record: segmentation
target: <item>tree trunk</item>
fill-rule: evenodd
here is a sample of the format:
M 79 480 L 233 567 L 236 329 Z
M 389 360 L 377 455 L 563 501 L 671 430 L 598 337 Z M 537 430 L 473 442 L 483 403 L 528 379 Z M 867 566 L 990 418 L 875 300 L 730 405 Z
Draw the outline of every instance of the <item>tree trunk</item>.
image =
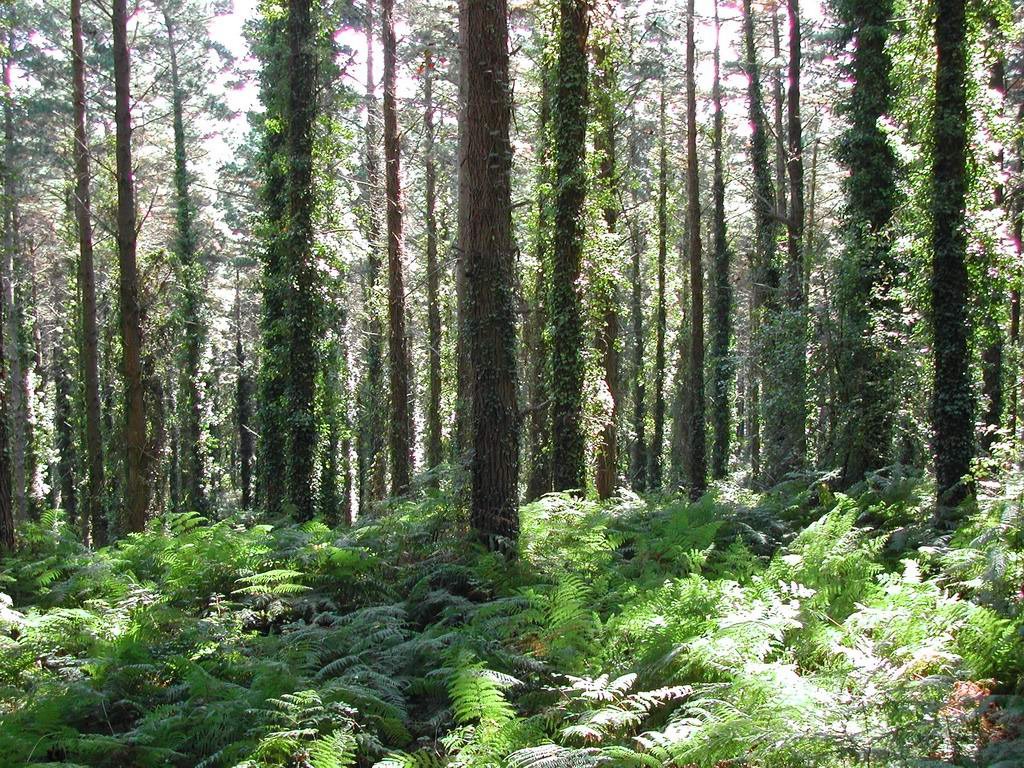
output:
M 787 169 L 786 154 L 786 134 L 784 109 L 783 66 L 779 12 L 783 0 L 776 0 L 775 5 L 771 8 L 773 53 L 773 64 L 771 68 L 771 77 L 773 97 L 775 145 L 775 212 L 780 222 L 785 221 L 787 217 L 786 178 Z
M 553 485 L 555 490 L 582 492 L 586 485 L 585 437 L 583 426 L 584 344 L 582 304 L 579 288 L 584 232 L 584 205 L 586 190 L 585 146 L 588 103 L 587 39 L 589 30 L 588 5 L 582 0 L 560 0 L 560 21 L 555 98 L 553 107 L 556 188 L 551 302 L 552 352 L 552 445 Z
M 550 378 L 550 347 L 545 333 L 549 320 L 548 306 L 551 217 L 548 189 L 550 184 L 549 149 L 549 127 L 552 95 L 550 66 L 545 60 L 541 77 L 541 97 L 537 145 L 537 223 L 534 242 L 536 269 L 534 278 L 533 305 L 530 316 L 529 447 L 529 474 L 526 491 L 526 501 L 533 501 L 552 490 Z
M 387 204 L 387 236 L 389 291 L 389 352 L 391 415 L 390 434 L 391 496 L 403 496 L 409 489 L 411 470 L 411 446 L 409 430 L 409 363 L 407 347 L 403 252 L 403 229 L 399 158 L 400 150 L 396 92 L 397 80 L 397 43 L 395 35 L 394 0 L 382 0 L 382 18 L 384 61 L 384 93 L 383 98 L 385 177 Z
M 634 341 L 632 366 L 633 398 L 633 441 L 630 458 L 630 474 L 633 490 L 639 493 L 647 490 L 647 447 L 645 433 L 645 396 L 644 343 L 641 258 L 642 254 L 642 245 L 638 222 L 634 216 L 630 223 L 630 235 L 632 259 L 631 270 L 631 317 Z
M 184 325 L 181 374 L 179 380 L 179 396 L 182 481 L 182 505 L 184 510 L 205 512 L 207 506 L 204 490 L 205 465 L 202 444 L 202 395 L 200 363 L 206 333 L 202 316 L 205 277 L 203 267 L 198 258 L 194 227 L 195 207 L 190 194 L 185 139 L 184 112 L 184 94 L 180 80 L 174 25 L 169 10 L 165 5 L 163 12 L 167 36 L 171 78 L 175 167 L 174 177 L 177 235 L 175 251 L 181 278 L 181 312 Z
M 428 320 L 428 351 L 429 359 L 426 458 L 427 469 L 434 469 L 443 463 L 441 406 L 442 382 L 441 359 L 442 334 L 439 295 L 440 270 L 438 264 L 437 241 L 435 136 L 433 90 L 434 61 L 432 53 L 429 49 L 425 52 L 424 65 L 424 126 L 426 137 L 425 164 L 425 201 L 426 253 Z M 437 487 L 437 476 L 431 481 Z
M 518 534 L 519 419 L 517 398 L 516 325 L 514 297 L 515 247 L 512 228 L 511 187 L 512 148 L 509 137 L 511 110 L 508 44 L 508 14 L 505 0 L 460 0 L 459 27 L 464 105 L 460 114 L 458 245 L 466 266 L 469 344 L 473 373 L 473 438 L 471 526 L 488 548 L 515 556 Z
M 964 0 L 936 0 L 935 38 L 937 51 L 936 86 L 933 129 L 934 146 L 932 167 L 933 271 L 931 279 L 934 360 L 933 443 L 937 489 L 936 523 L 945 524 L 957 515 L 951 510 L 973 494 L 973 484 L 966 479 L 974 453 L 974 400 L 970 379 L 969 326 L 969 279 L 966 265 L 965 202 L 967 187 L 966 155 L 968 118 L 966 96 L 967 63 L 966 10 Z
M 789 13 L 789 80 L 787 97 L 788 115 L 788 154 L 789 208 L 787 220 L 787 279 L 786 292 L 787 308 L 784 345 L 786 370 L 784 374 L 788 389 L 788 403 L 786 407 L 786 436 L 782 458 L 782 471 L 791 472 L 803 468 L 806 456 L 806 381 L 807 327 L 803 253 L 804 219 L 804 180 L 802 130 L 800 103 L 801 31 L 798 0 L 787 0 Z
M 112 22 L 115 95 L 117 205 L 116 223 L 119 270 L 119 292 L 125 404 L 125 506 L 123 527 L 126 532 L 142 532 L 146 523 L 149 498 L 145 392 L 142 365 L 142 316 L 139 294 L 139 278 L 136 258 L 137 226 L 131 143 L 132 127 L 131 123 L 130 66 L 127 32 L 127 13 L 126 0 L 113 0 Z
M 617 433 L 619 392 L 618 307 L 618 290 L 613 270 L 603 270 L 596 280 L 602 314 L 601 325 L 596 337 L 596 346 L 601 356 L 604 384 L 611 401 L 596 447 L 596 463 L 595 486 L 599 498 L 608 499 L 614 494 L 617 484 Z M 619 213 L 618 178 L 616 164 L 615 126 L 617 117 L 615 101 L 618 74 L 613 53 L 610 49 L 612 30 L 608 29 L 595 49 L 595 76 L 597 119 L 599 124 L 594 148 L 600 158 L 599 177 L 605 201 L 603 216 L 609 236 L 615 238 Z
M 252 491 L 252 466 L 254 450 L 254 432 L 251 422 L 252 418 L 251 395 L 252 385 L 246 362 L 242 329 L 242 313 L 239 269 L 235 270 L 235 353 L 236 375 L 236 413 L 238 437 L 239 475 L 241 490 L 241 509 L 250 510 L 253 504 Z
M 733 369 L 730 346 L 732 337 L 732 288 L 730 280 L 731 254 L 727 239 L 725 216 L 725 190 L 723 157 L 724 123 L 720 74 L 720 25 L 717 0 L 714 6 L 715 30 L 715 45 L 713 57 L 713 76 L 712 97 L 714 109 L 713 142 L 713 222 L 714 258 L 711 302 L 712 306 L 711 332 L 712 336 L 713 383 L 712 420 L 714 435 L 713 439 L 711 472 L 714 479 L 721 479 L 726 475 L 729 460 L 730 426 L 729 392 Z
M 755 218 L 754 246 L 750 266 L 752 288 L 751 307 L 751 354 L 753 363 L 751 372 L 749 412 L 754 474 L 755 480 L 769 485 L 775 478 L 775 458 L 778 454 L 780 425 L 774 418 L 780 400 L 786 399 L 784 393 L 779 391 L 777 371 L 769 370 L 767 364 L 774 364 L 765 337 L 765 324 L 777 314 L 779 275 L 774 262 L 775 246 L 775 231 L 773 193 L 769 162 L 766 126 L 760 79 L 760 72 L 754 40 L 754 19 L 751 0 L 743 0 L 745 59 L 748 81 L 748 92 L 751 133 L 751 161 L 754 180 L 753 203 Z M 760 462 L 762 423 L 767 461 Z
M 659 110 L 659 159 L 657 213 L 658 241 L 657 266 L 656 332 L 655 367 L 654 373 L 655 389 L 653 412 L 653 433 L 648 455 L 647 488 L 653 491 L 660 491 L 663 485 L 662 464 L 666 404 L 664 390 L 665 385 L 667 312 L 666 303 L 666 274 L 668 223 L 667 198 L 668 178 L 668 157 L 666 127 L 666 111 L 665 74 L 662 73 Z
M 74 130 L 75 192 L 75 208 L 79 245 L 77 276 L 79 299 L 81 306 L 80 362 L 84 392 L 85 417 L 86 479 L 83 516 L 83 528 L 91 527 L 91 540 L 96 547 L 107 544 L 107 520 L 104 499 L 104 457 L 101 424 L 96 285 L 94 264 L 90 193 L 89 147 L 87 126 L 84 51 L 82 35 L 81 0 L 71 0 Z

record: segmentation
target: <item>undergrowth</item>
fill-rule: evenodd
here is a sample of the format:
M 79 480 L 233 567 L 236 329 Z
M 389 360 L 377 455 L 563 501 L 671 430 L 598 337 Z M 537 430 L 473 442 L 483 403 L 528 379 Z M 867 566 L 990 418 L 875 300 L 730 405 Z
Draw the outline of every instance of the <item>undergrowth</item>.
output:
M 237 518 L 213 522 L 191 515 L 168 517 L 98 553 L 86 552 L 55 514 L 28 528 L 18 555 L 4 564 L 0 580 L 0 765 L 278 767 L 583 766 L 1012 766 L 1024 764 L 1022 677 L 1024 673 L 1024 539 L 1019 487 L 1006 488 L 955 534 L 937 539 L 928 530 L 923 488 L 900 477 L 851 497 L 835 496 L 813 481 L 760 499 L 726 486 L 697 504 L 624 497 L 606 504 L 554 495 L 523 508 L 521 557 L 511 564 L 468 545 L 461 513 L 448 499 L 435 494 L 345 531 L 318 524 L 271 526 Z

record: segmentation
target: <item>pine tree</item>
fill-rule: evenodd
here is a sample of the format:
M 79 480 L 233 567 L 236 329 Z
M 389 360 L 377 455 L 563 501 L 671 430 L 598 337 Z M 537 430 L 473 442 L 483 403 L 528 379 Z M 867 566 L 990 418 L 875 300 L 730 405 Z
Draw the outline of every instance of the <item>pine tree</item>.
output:
M 489 549 L 515 554 L 518 535 L 519 426 L 514 287 L 515 251 L 512 228 L 511 187 L 512 149 L 509 134 L 511 115 L 508 42 L 508 12 L 505 0 L 459 0 L 460 47 L 468 65 L 462 69 L 459 153 L 458 246 L 466 267 L 468 310 L 465 327 L 474 375 L 472 401 L 473 445 L 470 525 Z
M 553 107 L 556 198 L 555 202 L 550 312 L 552 332 L 552 459 L 554 489 L 582 491 L 586 485 L 585 439 L 583 427 L 584 342 L 582 308 L 579 284 L 584 232 L 583 207 L 586 191 L 585 147 L 588 101 L 587 39 L 589 30 L 588 6 L 583 0 L 560 0 L 557 77 Z
M 730 280 L 731 254 L 727 238 L 725 215 L 725 188 L 723 160 L 724 124 L 720 72 L 720 25 L 717 0 L 715 0 L 714 12 L 715 26 L 715 45 L 713 57 L 713 82 L 712 99 L 714 108 L 713 141 L 713 226 L 714 258 L 711 289 L 712 316 L 711 320 L 713 380 L 712 385 L 712 408 L 713 440 L 711 470 L 713 479 L 724 478 L 728 467 L 730 436 L 730 415 L 729 392 L 733 369 L 731 355 L 732 323 L 732 288 Z
M 968 302 L 969 282 L 966 264 L 965 203 L 967 188 L 967 30 L 966 3 L 962 0 L 936 0 L 935 35 L 937 55 L 935 104 L 933 118 L 932 199 L 932 265 L 931 286 L 934 363 L 934 387 L 932 411 L 937 497 L 937 522 L 942 523 L 953 514 L 951 510 L 973 494 L 973 485 L 967 478 L 974 455 L 974 401 L 970 373 Z
M 85 63 L 82 29 L 81 0 L 71 0 L 74 135 L 75 189 L 74 197 L 79 249 L 77 272 L 77 287 L 80 305 L 79 355 L 84 389 L 86 476 L 83 516 L 83 530 L 90 528 L 93 545 L 102 546 L 107 543 L 107 519 L 104 501 L 104 455 L 101 428 L 96 288 L 91 211 L 89 146 L 87 125 Z
M 119 292 L 126 423 L 124 433 L 126 482 L 123 527 L 126 532 L 142 531 L 146 523 L 149 498 L 145 390 L 142 367 L 142 317 L 139 292 L 139 278 L 136 254 L 137 228 L 131 142 L 132 132 L 130 82 L 131 73 L 127 32 L 127 0 L 114 0 L 112 18 L 115 91 L 116 163 L 117 195 L 116 232 L 119 269 Z

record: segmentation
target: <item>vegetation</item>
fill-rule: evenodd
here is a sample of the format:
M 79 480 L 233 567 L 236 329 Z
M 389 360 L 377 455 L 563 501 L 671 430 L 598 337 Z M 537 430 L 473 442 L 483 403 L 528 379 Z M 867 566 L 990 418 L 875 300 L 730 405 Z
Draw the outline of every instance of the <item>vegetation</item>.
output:
M 0 21 L 0 768 L 462 768 L 1010 768 L 1024 764 L 1024 376 L 1020 321 L 1024 213 L 1024 5 L 1018 0 L 622 0 L 252 0 L 6 0 Z

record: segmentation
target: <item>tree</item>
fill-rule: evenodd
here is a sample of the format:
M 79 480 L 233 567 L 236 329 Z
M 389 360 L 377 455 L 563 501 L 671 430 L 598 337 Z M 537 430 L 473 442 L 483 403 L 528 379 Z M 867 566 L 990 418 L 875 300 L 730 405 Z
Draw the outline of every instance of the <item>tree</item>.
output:
M 405 324 L 406 319 L 403 256 L 403 230 L 399 159 L 400 148 L 397 112 L 397 45 L 394 22 L 394 0 L 382 0 L 382 13 L 384 64 L 384 88 L 383 105 L 384 127 L 385 177 L 387 205 L 387 236 L 389 291 L 389 358 L 391 409 L 390 432 L 391 496 L 402 496 L 409 488 L 411 469 L 411 443 L 409 431 L 409 362 Z
M 126 0 L 113 0 L 113 54 L 115 87 L 116 169 L 117 189 L 116 234 L 119 269 L 119 294 L 125 404 L 125 508 L 123 526 L 128 533 L 142 531 L 146 523 L 149 496 L 145 390 L 142 367 L 142 313 L 139 294 L 139 278 L 136 254 L 137 228 L 131 142 L 132 136 L 130 83 L 131 74 L 127 32 L 127 13 Z
M 514 555 L 518 536 L 519 418 L 517 398 L 516 329 L 514 294 L 515 249 L 512 230 L 511 185 L 512 149 L 509 134 L 511 114 L 508 43 L 508 12 L 505 0 L 459 0 L 460 47 L 467 65 L 461 69 L 463 103 L 460 111 L 458 223 L 458 246 L 465 263 L 468 292 L 467 340 L 474 374 L 472 403 L 473 443 L 471 502 L 471 526 L 488 548 Z
M 560 0 L 557 76 L 553 107 L 556 198 L 555 202 L 550 313 L 552 333 L 552 458 L 554 490 L 584 490 L 586 483 L 585 441 L 583 423 L 584 344 L 582 308 L 579 284 L 584 231 L 583 208 L 586 192 L 586 168 L 584 163 L 588 97 L 587 39 L 589 30 L 588 5 L 582 0 Z
M 839 154 L 849 173 L 844 185 L 846 200 L 846 241 L 836 290 L 841 332 L 838 372 L 839 411 L 842 416 L 838 461 L 844 487 L 861 481 L 867 472 L 882 468 L 891 458 L 895 401 L 895 362 L 891 347 L 892 335 L 886 332 L 886 316 L 895 309 L 891 292 L 898 270 L 893 256 L 891 224 L 897 201 L 897 159 L 881 122 L 890 110 L 892 87 L 889 74 L 893 65 L 886 46 L 892 29 L 893 5 L 887 0 L 851 0 L 837 5 L 844 41 L 855 41 L 850 69 L 853 83 L 845 108 L 850 124 L 842 139 Z
M 178 394 L 181 414 L 181 429 L 182 503 L 186 510 L 205 511 L 206 501 L 203 485 L 205 472 L 202 433 L 201 360 L 206 331 L 202 311 L 204 296 L 204 268 L 198 258 L 195 228 L 195 206 L 191 196 L 185 137 L 184 109 L 185 97 L 179 67 L 174 14 L 182 9 L 165 3 L 162 8 L 167 39 L 171 81 L 174 147 L 174 181 L 177 236 L 175 246 L 182 288 L 180 313 L 183 329 L 182 367 Z
M 725 477 L 729 461 L 730 420 L 729 391 L 733 368 L 730 349 L 732 334 L 732 288 L 730 280 L 731 254 L 727 237 L 725 215 L 725 189 L 723 156 L 724 124 L 720 72 L 720 24 L 717 0 L 714 7 L 715 31 L 715 44 L 713 56 L 713 75 L 712 98 L 714 110 L 713 137 L 713 230 L 714 252 L 711 292 L 712 315 L 711 322 L 713 379 L 712 386 L 712 412 L 713 438 L 711 472 L 714 479 Z
M 654 373 L 653 433 L 648 453 L 647 488 L 656 491 L 661 490 L 665 415 L 666 411 L 665 388 L 667 314 L 666 297 L 666 273 L 668 226 L 668 154 L 666 130 L 666 113 L 665 72 L 661 73 L 659 108 L 659 151 L 657 209 L 657 224 L 658 236 L 657 267 L 656 330 Z
M 442 336 L 440 302 L 439 298 L 440 272 L 438 261 L 438 246 L 436 204 L 436 173 L 433 83 L 435 63 L 432 52 L 428 46 L 424 54 L 424 108 L 425 154 L 425 208 L 428 323 L 428 353 L 429 359 L 426 458 L 427 468 L 432 470 L 443 462 L 441 405 L 442 385 L 441 354 Z
M 687 217 L 691 307 L 690 312 L 691 335 L 690 346 L 690 418 L 689 455 L 687 459 L 687 471 L 691 498 L 697 499 L 705 493 L 707 472 L 705 404 L 704 357 L 704 298 L 697 145 L 694 16 L 694 0 L 689 0 L 687 21 L 686 82 L 687 106 Z
M 601 323 L 596 336 L 596 345 L 601 357 L 604 385 L 611 402 L 596 447 L 596 462 L 595 485 L 599 498 L 608 499 L 615 493 L 617 480 L 617 430 L 619 389 L 618 290 L 616 274 L 612 264 L 605 264 L 594 280 L 598 294 L 596 301 L 601 313 Z M 616 152 L 616 113 L 615 100 L 617 93 L 618 75 L 612 39 L 614 18 L 609 18 L 608 28 L 601 31 L 600 38 L 594 48 L 595 68 L 595 104 L 598 127 L 594 150 L 599 157 L 598 175 L 604 202 L 602 213 L 608 235 L 612 238 L 616 237 L 619 214 L 617 157 Z M 609 8 L 610 17 L 615 11 L 612 4 Z
M 779 443 L 780 425 L 773 421 L 775 414 L 770 406 L 772 398 L 784 397 L 776 388 L 785 384 L 773 379 L 771 351 L 767 342 L 765 325 L 777 315 L 779 275 L 775 262 L 775 225 L 773 215 L 773 194 L 768 155 L 766 124 L 760 79 L 760 70 L 754 39 L 754 18 L 751 0 L 743 0 L 745 65 L 748 78 L 748 98 L 751 130 L 750 149 L 753 181 L 753 202 L 755 229 L 750 269 L 752 286 L 751 323 L 754 364 L 754 375 L 748 385 L 748 408 L 750 412 L 750 429 L 752 474 L 757 481 L 764 470 L 768 472 L 767 480 L 771 483 L 773 466 L 762 467 L 760 460 L 760 436 L 763 426 L 766 443 Z
M 966 234 L 964 229 L 967 185 L 967 39 L 966 3 L 962 0 L 936 0 L 935 35 L 937 58 L 935 81 L 936 90 L 932 126 L 933 147 L 931 212 L 932 216 L 932 264 L 931 287 L 934 364 L 934 386 L 932 411 L 937 497 L 936 521 L 943 524 L 954 514 L 950 511 L 974 493 L 968 476 L 974 453 L 974 399 L 970 374 L 968 301 L 969 282 L 966 264 Z
M 93 545 L 102 546 L 107 543 L 107 519 L 104 501 L 104 456 L 101 430 L 96 285 L 94 262 L 90 191 L 90 171 L 86 103 L 84 47 L 82 37 L 81 0 L 71 0 L 73 88 L 75 185 L 74 199 L 79 247 L 77 278 L 80 307 L 79 351 L 82 381 L 84 386 L 86 478 L 83 518 L 83 527 L 90 527 Z

